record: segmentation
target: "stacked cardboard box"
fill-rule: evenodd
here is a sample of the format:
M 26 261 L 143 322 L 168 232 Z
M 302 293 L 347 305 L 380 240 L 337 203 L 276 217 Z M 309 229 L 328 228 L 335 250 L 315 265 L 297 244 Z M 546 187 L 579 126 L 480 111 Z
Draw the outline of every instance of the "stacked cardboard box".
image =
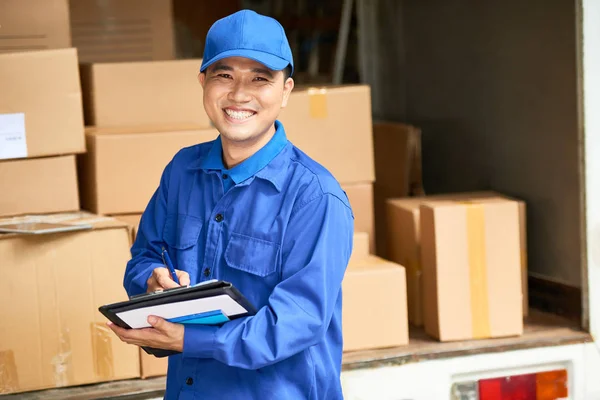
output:
M 74 154 L 85 151 L 84 143 L 82 106 L 77 57 L 74 48 L 53 50 L 0 54 L 0 152 L 0 190 L 3 194 L 0 200 L 0 216 L 5 216 L 29 213 L 44 213 L 79 210 L 79 202 Z M 39 72 L 43 64 L 44 74 Z
M 340 183 L 347 194 L 355 215 L 355 231 L 368 233 L 370 240 L 370 249 L 374 252 L 376 242 L 373 203 L 373 183 L 375 179 L 370 88 L 364 85 L 349 85 L 314 88 L 297 88 L 292 91 L 287 106 L 280 115 L 280 119 L 284 126 L 289 140 L 306 153 L 329 170 Z
M 9 52 L 19 52 L 66 48 L 71 47 L 71 41 L 69 25 L 69 15 L 68 0 L 2 0 L 0 4 L 0 53 Z
M 70 226 L 88 225 L 92 228 L 67 232 L 31 235 L 23 234 L 0 234 L 1 273 L 3 278 L 0 282 L 0 300 L 5 306 L 0 308 L 1 327 L 0 332 L 0 393 L 12 393 L 56 387 L 72 386 L 119 379 L 139 377 L 137 349 L 120 341 L 105 324 L 106 320 L 97 310 L 100 305 L 128 299 L 121 284 L 123 267 L 129 258 L 130 231 L 127 225 L 108 218 L 84 213 L 72 213 L 34 217 L 8 218 L 0 221 L 0 226 L 7 227 L 7 223 L 45 222 Z
M 172 0 L 69 0 L 70 24 L 73 46 L 77 48 L 82 62 L 102 62 L 135 61 L 165 60 L 174 59 L 175 53 L 173 12 L 172 11 Z
M 402 198 L 410 196 L 419 196 L 424 194 L 421 166 L 421 130 L 411 125 L 396 123 L 376 122 L 373 127 L 373 134 L 375 158 L 375 174 L 374 195 L 376 235 L 382 239 L 377 241 L 377 254 L 382 257 L 389 257 L 385 238 L 387 230 L 386 200 L 393 198 Z
M 217 135 L 203 109 L 202 90 L 197 78 L 201 60 L 148 61 L 82 64 L 81 71 L 85 117 L 88 127 L 85 132 L 87 153 L 80 156 L 78 162 L 82 207 L 95 213 L 139 220 L 158 184 L 163 170 L 176 153 L 182 148 L 215 139 Z M 167 360 L 153 357 L 141 352 L 141 376 L 146 377 L 166 374 Z
M 482 192 L 387 200 L 388 230 L 387 240 L 390 259 L 407 266 L 409 320 L 416 326 L 425 325 L 426 332 L 441 340 L 451 340 L 518 335 L 522 333 L 524 310 L 528 307 L 526 286 L 524 212 L 524 202 L 512 200 L 494 193 Z
M 381 348 L 402 346 L 408 344 L 408 326 L 406 296 L 406 276 L 404 266 L 370 255 L 368 234 L 361 232 L 356 232 L 354 238 L 354 247 L 352 256 L 346 272 L 342 286 L 343 296 L 342 324 L 345 352 Z
M 80 207 L 76 163 L 76 154 L 85 152 L 83 113 L 77 52 L 72 48 L 59 49 L 0 54 L 0 194 L 0 225 L 41 221 L 74 223 L 83 218 L 94 227 L 86 232 L 30 235 L 1 234 L 0 239 L 3 302 L 19 307 L 4 307 L 0 313 L 6 329 L 0 329 L 0 393 L 12 393 L 53 387 L 77 385 L 139 376 L 137 356 L 112 338 L 96 309 L 105 302 L 126 298 L 120 279 L 130 243 L 127 225 L 100 221 L 94 216 L 81 216 L 78 212 Z M 79 299 L 77 305 L 72 302 L 73 296 Z

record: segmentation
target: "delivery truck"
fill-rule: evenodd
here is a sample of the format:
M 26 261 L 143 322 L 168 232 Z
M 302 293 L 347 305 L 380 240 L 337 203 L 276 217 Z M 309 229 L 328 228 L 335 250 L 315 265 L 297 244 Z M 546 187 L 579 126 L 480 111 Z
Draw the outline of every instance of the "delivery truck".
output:
M 342 384 L 346 400 L 454 400 L 551 399 L 600 400 L 600 245 L 600 38 L 600 0 L 410 1 L 382 1 L 376 2 L 358 1 L 358 22 L 365 22 L 365 14 L 396 18 L 403 36 L 386 42 L 385 46 L 370 47 L 360 58 L 377 58 L 377 63 L 363 64 L 387 70 L 385 82 L 375 80 L 370 72 L 364 82 L 372 86 L 374 116 L 409 123 L 422 129 L 423 175 L 427 194 L 477 190 L 494 190 L 523 200 L 527 206 L 528 311 L 523 335 L 516 337 L 446 342 L 429 338 L 421 328 L 411 327 L 408 346 L 348 352 L 343 355 Z M 127 399 L 160 399 L 164 393 L 164 376 L 9 395 L 5 399 L 81 399 L 104 398 Z M 397 71 L 385 64 L 390 45 L 399 46 L 402 57 L 395 57 Z M 380 24 L 370 37 L 385 37 L 385 24 Z M 395 116 L 388 111 L 400 109 Z

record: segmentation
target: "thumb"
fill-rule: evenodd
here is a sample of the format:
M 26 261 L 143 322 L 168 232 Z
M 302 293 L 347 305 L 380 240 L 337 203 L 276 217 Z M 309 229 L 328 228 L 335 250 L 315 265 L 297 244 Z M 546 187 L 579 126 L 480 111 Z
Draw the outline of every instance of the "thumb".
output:
M 164 319 L 154 316 L 149 316 L 148 318 L 148 322 L 152 327 L 161 331 L 164 331 L 166 327 L 166 322 Z

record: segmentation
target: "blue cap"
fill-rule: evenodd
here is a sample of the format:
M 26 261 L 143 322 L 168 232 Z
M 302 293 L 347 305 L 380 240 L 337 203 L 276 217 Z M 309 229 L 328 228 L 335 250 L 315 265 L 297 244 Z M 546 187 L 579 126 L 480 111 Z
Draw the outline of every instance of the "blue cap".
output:
M 273 70 L 284 70 L 289 64 L 293 74 L 293 57 L 284 29 L 280 23 L 273 18 L 261 15 L 251 10 L 241 10 L 215 22 L 207 33 L 202 65 L 199 71 L 204 71 L 210 65 L 222 59 L 230 57 L 242 57 L 254 60 Z

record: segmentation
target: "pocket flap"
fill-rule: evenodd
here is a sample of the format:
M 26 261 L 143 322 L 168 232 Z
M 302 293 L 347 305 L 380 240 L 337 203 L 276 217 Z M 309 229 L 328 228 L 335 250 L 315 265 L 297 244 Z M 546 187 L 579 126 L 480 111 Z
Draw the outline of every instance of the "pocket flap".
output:
M 195 245 L 197 243 L 202 226 L 202 220 L 192 216 L 180 214 L 173 214 L 167 216 L 163 232 L 163 239 L 170 247 L 178 249 L 185 249 Z
M 277 269 L 277 259 L 280 247 L 279 244 L 265 240 L 251 237 L 235 233 L 232 233 L 225 251 L 225 261 L 230 267 L 256 275 L 263 277 L 275 272 Z

